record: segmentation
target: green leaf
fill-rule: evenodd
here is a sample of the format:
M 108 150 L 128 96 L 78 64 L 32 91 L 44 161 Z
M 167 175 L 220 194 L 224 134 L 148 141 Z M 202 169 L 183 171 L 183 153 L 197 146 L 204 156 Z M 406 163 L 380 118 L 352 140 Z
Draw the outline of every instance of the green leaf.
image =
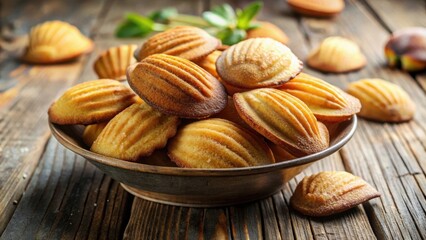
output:
M 250 23 L 250 22 L 257 14 L 260 10 L 262 8 L 263 4 L 262 2 L 254 2 L 250 4 L 241 11 L 239 11 L 239 13 L 237 16 L 237 28 L 242 29 L 246 29 L 249 27 Z
M 208 11 L 205 12 L 204 11 L 202 15 L 204 19 L 205 20 L 210 24 L 217 27 L 222 28 L 227 27 L 229 24 L 229 22 L 224 18 L 216 13 Z
M 120 38 L 139 37 L 143 37 L 147 35 L 152 32 L 152 31 L 144 29 L 141 29 L 137 24 L 130 22 L 127 21 L 121 24 L 120 24 L 116 30 L 116 36 Z
M 228 4 L 223 4 L 219 6 L 215 6 L 211 11 L 215 13 L 216 13 L 224 18 L 230 22 L 234 23 L 236 21 L 236 17 L 235 12 L 232 7 Z
M 217 36 L 220 40 L 221 38 L 222 43 L 226 45 L 232 45 L 237 43 L 245 39 L 246 37 L 246 32 L 245 30 L 237 29 L 233 29 L 227 28 L 223 30 L 219 32 L 218 32 Z
M 116 31 L 116 36 L 121 38 L 134 37 L 143 37 L 147 35 L 153 31 L 154 22 L 150 19 L 139 15 L 135 13 L 130 13 L 126 15 L 126 20 L 118 26 L 117 30 Z
M 174 8 L 164 8 L 164 9 L 157 11 L 155 11 L 149 14 L 148 18 L 156 22 L 165 23 L 166 23 L 169 21 L 170 17 L 174 17 L 174 16 L 178 15 L 178 11 Z

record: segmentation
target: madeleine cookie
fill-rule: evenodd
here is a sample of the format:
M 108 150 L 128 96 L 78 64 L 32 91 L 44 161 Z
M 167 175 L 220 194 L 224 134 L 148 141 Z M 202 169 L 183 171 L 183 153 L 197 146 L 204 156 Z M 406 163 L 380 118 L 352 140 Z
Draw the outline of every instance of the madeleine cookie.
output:
M 331 17 L 339 13 L 343 10 L 345 5 L 344 0 L 287 0 L 287 2 L 292 9 L 297 12 L 301 14 L 310 16 L 319 17 Z
M 362 179 L 347 172 L 341 171 L 336 171 L 332 172 L 322 172 L 304 178 L 297 186 L 290 200 L 291 206 L 302 214 L 310 216 L 327 216 L 345 211 L 373 198 L 379 197 L 380 193 Z
M 359 112 L 361 108 L 361 104 L 359 100 L 336 87 L 320 79 L 304 73 L 301 73 L 297 76 L 279 88 L 287 92 L 303 101 L 310 109 L 319 121 L 334 122 L 339 122 L 347 120 L 351 118 L 353 114 L 355 114 Z
M 410 120 L 413 118 L 415 111 L 415 105 L 406 92 L 397 85 L 380 79 L 363 79 L 349 84 L 347 91 L 348 93 L 356 97 L 360 100 L 362 106 L 361 111 L 357 114 L 360 116 L 369 119 L 386 122 L 402 122 Z
M 404 70 L 409 71 L 420 71 L 426 68 L 426 27 L 413 27 L 399 30 L 393 33 L 388 41 L 385 46 L 385 55 L 388 61 L 388 64 L 392 67 L 400 67 Z
M 83 132 L 82 139 L 85 144 L 89 147 L 91 147 L 94 141 L 95 141 L 102 131 L 106 126 L 108 122 L 103 122 L 101 123 L 89 125 L 86 126 Z
M 201 67 L 212 75 L 217 78 L 219 78 L 219 76 L 216 70 L 216 62 L 219 56 L 221 55 L 222 51 L 216 50 L 215 51 L 211 53 L 205 57 L 200 59 L 196 61 L 194 61 L 197 65 Z
M 130 43 L 129 45 L 122 45 L 115 47 L 110 48 L 106 51 L 100 54 L 96 60 L 93 66 L 94 70 L 99 78 L 106 78 L 118 80 L 126 80 L 126 71 L 128 66 L 136 62 L 136 61 L 133 57 L 133 53 L 138 46 Z
M 136 56 L 137 60 L 140 61 L 151 55 L 161 53 L 176 56 L 190 60 L 196 60 L 206 56 L 218 48 L 221 44 L 220 40 L 215 38 L 202 29 L 190 26 L 179 26 L 174 28 L 173 28 L 157 34 L 149 38 L 142 46 L 139 52 Z
M 267 145 L 263 140 L 258 138 L 247 130 L 228 120 L 213 118 L 190 123 L 179 130 L 176 136 L 170 140 L 168 147 L 168 155 L 179 167 L 194 168 L 224 168 L 245 167 L 269 164 L 275 162 L 271 151 Z
M 131 90 L 119 82 L 111 79 L 101 79 L 99 80 L 93 80 L 76 85 L 70 88 L 55 102 L 51 105 L 48 112 L 50 121 L 54 123 L 66 125 L 71 124 L 81 124 L 88 125 L 107 121 L 136 101 L 136 96 Z
M 205 118 L 216 113 L 221 111 L 226 105 L 227 99 L 227 95 L 223 86 L 218 80 L 206 71 L 191 61 L 178 57 L 162 54 L 156 54 L 146 58 L 140 62 L 130 66 L 127 71 L 128 81 L 132 89 L 144 100 L 153 107 L 164 113 L 178 116 L 184 118 Z
M 265 87 L 276 87 L 281 85 L 296 76 L 302 69 L 303 65 L 301 61 L 292 53 L 290 49 L 281 43 L 269 38 L 255 38 L 242 41 L 224 51 L 218 59 L 216 63 L 216 68 L 219 75 L 224 82 L 235 87 L 246 89 L 251 89 Z
M 309 55 L 307 60 L 307 64 L 311 67 L 324 72 L 328 72 L 339 73 L 352 71 L 360 69 L 366 65 L 366 59 L 360 50 L 358 45 L 350 40 L 346 39 L 342 37 L 335 36 L 333 37 L 329 37 L 323 40 L 317 48 L 312 51 Z
M 281 90 L 269 88 L 263 88 L 241 93 L 237 93 L 233 96 L 235 105 L 238 112 L 242 119 L 255 130 L 274 143 L 286 149 L 288 152 L 297 157 L 321 151 L 328 147 L 329 143 L 329 135 L 326 127 L 317 120 L 307 105 L 297 98 Z
M 29 44 L 22 58 L 25 61 L 33 63 L 47 64 L 58 63 L 68 61 L 78 57 L 81 55 L 92 51 L 94 44 L 90 39 L 86 37 L 74 26 L 68 23 L 60 21 L 48 21 L 41 24 L 34 26 L 29 34 Z
M 286 34 L 277 26 L 269 22 L 263 21 L 256 21 L 258 22 L 255 22 L 260 24 L 260 26 L 256 28 L 248 30 L 247 33 L 247 39 L 254 38 L 270 38 L 282 43 L 282 44 L 286 44 L 290 41 L 289 40 Z
M 94 142 L 91 148 L 91 151 L 107 156 L 129 161 L 136 161 L 143 156 L 148 156 L 156 149 L 163 148 L 166 144 L 168 139 L 176 134 L 176 130 L 179 123 L 179 117 L 165 115 L 152 108 L 144 102 L 143 104 L 134 104 L 127 108 L 112 119 Z

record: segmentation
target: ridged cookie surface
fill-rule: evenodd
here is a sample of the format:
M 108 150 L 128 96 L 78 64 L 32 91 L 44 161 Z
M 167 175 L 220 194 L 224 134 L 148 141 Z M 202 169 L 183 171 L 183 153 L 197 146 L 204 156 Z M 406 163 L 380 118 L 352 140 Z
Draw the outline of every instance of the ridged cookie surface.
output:
M 51 105 L 48 112 L 50 121 L 59 124 L 81 124 L 88 125 L 107 121 L 136 101 L 136 95 L 127 87 L 117 81 L 109 79 L 101 79 L 99 80 L 93 80 L 76 85 L 70 88 L 55 102 Z
M 222 80 L 228 84 L 239 88 L 250 89 L 265 87 L 276 87 L 281 85 L 296 76 L 302 70 L 303 64 L 291 51 L 288 47 L 279 42 L 269 38 L 253 38 L 238 43 L 225 50 L 218 59 L 216 63 L 216 68 L 218 73 Z
M 68 23 L 55 20 L 57 21 L 48 21 L 38 25 L 34 26 L 29 34 L 29 44 L 23 57 L 23 60 L 34 63 L 40 63 L 44 64 L 64 62 L 75 58 L 85 53 L 90 52 L 93 48 L 93 42 L 82 34 L 81 33 L 78 28 Z
M 185 118 L 204 118 L 221 111 L 226 106 L 227 100 L 227 95 L 223 86 L 218 80 L 206 71 L 191 61 L 178 57 L 162 54 L 158 54 L 147 57 L 140 62 L 129 67 L 127 74 L 129 83 L 132 89 L 148 103 L 153 107 L 166 114 L 174 115 Z
M 360 50 L 359 46 L 351 40 L 336 36 L 332 37 L 329 37 L 323 40 L 317 48 L 312 51 L 309 55 L 307 60 L 307 64 L 311 67 L 321 71 L 338 73 L 351 71 L 359 69 L 366 65 L 366 59 Z
M 175 137 L 171 139 L 168 148 L 168 156 L 179 166 L 189 168 L 229 168 L 254 166 L 274 163 L 274 159 L 270 149 L 263 140 L 258 138 L 247 130 L 230 121 L 217 118 L 212 118 L 191 123 L 180 129 Z
M 100 54 L 96 60 L 93 67 L 95 71 L 99 78 L 106 78 L 118 80 L 126 80 L 126 71 L 128 66 L 136 62 L 137 61 L 133 58 L 133 54 L 137 47 L 137 45 L 131 44 L 129 45 L 122 45 L 115 47 L 110 48 L 106 51 Z
M 94 141 L 95 141 L 102 131 L 106 126 L 108 122 L 104 122 L 96 124 L 88 125 L 87 125 L 84 130 L 82 137 L 83 142 L 88 146 L 91 147 Z
M 386 122 L 400 122 L 407 121 L 413 118 L 415 111 L 415 104 L 404 90 L 397 85 L 381 79 L 362 79 L 350 84 L 346 92 L 358 98 L 361 102 L 362 108 L 358 115 L 362 117 L 374 120 Z
M 297 98 L 281 90 L 269 88 L 262 88 L 253 90 L 246 92 L 234 94 L 233 98 L 238 112 L 243 120 L 255 130 L 271 141 L 289 151 L 292 155 L 301 156 L 321 151 L 328 147 L 329 143 L 329 138 L 327 129 L 323 124 L 319 123 L 307 105 Z
M 344 121 L 351 118 L 353 114 L 355 114 L 360 111 L 361 107 L 359 100 L 336 87 L 320 79 L 305 73 L 301 73 L 297 76 L 279 88 L 287 92 L 303 101 L 310 109 L 319 121 L 336 122 Z
M 173 28 L 157 34 L 149 38 L 142 46 L 137 56 L 138 62 L 151 55 L 161 53 L 181 57 L 190 60 L 196 60 L 208 55 L 219 47 L 221 43 L 220 41 L 209 34 L 204 30 L 196 27 L 186 26 L 180 26 Z
M 154 150 L 165 146 L 169 138 L 175 135 L 179 121 L 178 117 L 165 115 L 152 108 L 146 103 L 134 104 L 129 107 L 113 118 L 107 125 L 92 145 L 91 151 L 107 156 L 121 159 L 129 161 L 137 161 L 140 157 L 150 155 Z
M 322 172 L 306 177 L 299 183 L 290 200 L 291 206 L 295 209 L 304 214 L 310 216 L 327 216 L 341 212 L 342 212 L 371 199 L 380 196 L 380 193 L 362 179 L 347 172 L 341 171 L 336 171 L 332 172 Z

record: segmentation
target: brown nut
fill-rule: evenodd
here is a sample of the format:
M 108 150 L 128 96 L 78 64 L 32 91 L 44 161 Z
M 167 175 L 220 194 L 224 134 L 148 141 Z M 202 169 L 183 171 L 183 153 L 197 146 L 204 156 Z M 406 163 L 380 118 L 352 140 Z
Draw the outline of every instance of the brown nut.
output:
M 359 100 L 336 87 L 320 79 L 305 73 L 301 73 L 297 76 L 279 88 L 289 93 L 303 101 L 310 109 L 319 121 L 334 122 L 339 122 L 347 120 L 351 118 L 353 114 L 355 114 L 359 112 L 361 108 L 361 104 Z
M 241 118 L 250 126 L 262 135 L 274 143 L 285 149 L 295 156 L 302 156 L 321 151 L 328 147 L 329 143 L 329 138 L 327 128 L 322 124 L 318 122 L 309 108 L 299 99 L 281 90 L 269 88 L 262 88 L 240 93 L 236 93 L 233 97 L 236 108 Z
M 162 54 L 155 54 L 144 59 L 140 62 L 130 66 L 127 71 L 127 75 L 128 81 L 132 89 L 144 100 L 153 107 L 164 113 L 178 116 L 184 118 L 205 118 L 220 111 L 226 106 L 227 100 L 227 94 L 222 84 L 214 77 L 206 71 L 191 61 L 178 57 Z
M 269 38 L 255 38 L 242 41 L 224 51 L 217 61 L 216 66 L 217 71 L 222 80 L 228 84 L 238 88 L 248 89 L 252 89 L 264 87 L 276 87 L 281 85 L 293 78 L 302 70 L 303 66 L 302 62 L 292 53 L 290 49 L 281 43 Z
M 323 40 L 317 48 L 312 51 L 309 55 L 307 60 L 307 64 L 311 67 L 324 72 L 340 73 L 352 71 L 360 69 L 366 65 L 366 59 L 360 50 L 358 45 L 350 40 L 341 37 L 335 36 L 333 37 L 329 37 Z
M 22 57 L 23 60 L 28 62 L 46 64 L 58 63 L 68 61 L 76 58 L 83 54 L 92 51 L 94 45 L 92 41 L 81 33 L 78 28 L 68 23 L 55 20 L 57 21 L 48 21 L 33 27 L 29 35 L 29 45 L 25 53 Z
M 71 124 L 81 124 L 88 125 L 107 121 L 136 101 L 136 95 L 127 87 L 117 81 L 109 79 L 101 79 L 99 80 L 93 80 L 76 85 L 70 88 L 55 102 L 51 105 L 48 112 L 50 121 L 54 123 L 66 125 Z
M 135 54 L 138 61 L 139 61 L 151 55 L 161 53 L 176 56 L 190 60 L 196 60 L 206 56 L 218 48 L 221 44 L 220 40 L 217 39 L 210 35 L 204 30 L 196 27 L 188 26 L 179 26 L 174 28 L 173 28 L 157 34 L 149 38 L 142 46 L 139 53 Z
M 380 79 L 363 79 L 349 84 L 347 92 L 360 100 L 362 106 L 361 111 L 357 114 L 362 117 L 373 120 L 385 122 L 402 122 L 410 120 L 413 118 L 415 111 L 415 105 L 406 92 L 397 85 Z
M 133 57 L 133 53 L 138 46 L 130 43 L 129 45 L 122 45 L 115 47 L 110 48 L 106 51 L 100 54 L 96 60 L 93 66 L 94 70 L 99 78 L 106 78 L 118 80 L 126 80 L 126 71 L 128 66 L 136 62 L 136 61 Z
M 347 172 L 341 171 L 335 171 L 331 172 L 322 172 L 304 178 L 297 186 L 290 200 L 291 206 L 302 214 L 310 216 L 328 216 L 345 211 L 373 198 L 379 197 L 380 193 L 362 179 Z
M 174 116 L 167 116 L 155 110 L 145 103 L 140 104 L 134 104 L 127 108 L 112 119 L 103 130 L 91 147 L 91 151 L 107 156 L 129 161 L 136 161 L 141 157 L 148 156 L 157 149 L 162 148 L 166 145 L 168 139 L 176 134 L 177 127 L 179 123 L 179 118 Z
M 212 118 L 191 123 L 180 129 L 175 137 L 170 142 L 168 146 L 168 156 L 179 166 L 189 168 L 221 168 L 244 167 L 261 165 L 274 163 L 274 159 L 271 151 L 267 145 L 263 140 L 258 138 L 250 132 L 234 123 L 224 119 Z
M 385 55 L 387 59 L 388 63 L 391 67 L 400 67 L 404 70 L 409 71 L 420 71 L 426 68 L 426 28 L 422 27 L 413 27 L 399 30 L 393 33 L 388 41 L 385 46 Z

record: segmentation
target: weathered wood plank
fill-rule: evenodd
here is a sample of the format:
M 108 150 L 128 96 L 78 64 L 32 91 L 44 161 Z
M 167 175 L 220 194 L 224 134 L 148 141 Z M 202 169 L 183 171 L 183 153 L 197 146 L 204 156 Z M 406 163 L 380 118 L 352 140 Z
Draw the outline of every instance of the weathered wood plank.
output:
M 425 157 L 420 155 L 425 149 L 425 108 L 418 107 L 415 119 L 409 123 L 399 124 L 381 124 L 361 120 L 357 133 L 352 141 L 343 149 L 342 154 L 347 169 L 362 177 L 377 187 L 382 194 L 381 198 L 370 201 L 365 206 L 376 235 L 381 238 L 403 238 L 409 236 L 414 239 L 425 238 L 424 231 L 425 215 L 426 213 L 424 208 L 425 196 L 421 191 L 422 187 L 416 179 L 416 175 L 424 176 L 425 172 L 424 165 Z M 345 78 L 335 79 L 343 84 L 349 81 L 372 77 L 379 77 L 393 82 L 404 88 L 410 95 L 416 103 L 426 102 L 425 94 L 409 75 L 398 70 L 387 69 L 383 54 L 383 46 L 389 36 L 388 31 L 376 22 L 364 5 L 353 1 L 349 1 L 343 13 L 336 17 L 336 21 L 332 24 L 324 20 L 303 18 L 302 23 L 312 47 L 316 46 L 325 36 L 336 35 L 342 35 L 350 38 L 359 43 L 368 60 L 368 66 L 359 72 L 347 74 Z M 333 77 L 341 76 L 332 74 Z
M 31 65 L 23 64 L 18 67 L 19 62 L 9 61 L 7 56 L 4 62 L 11 63 L 12 67 L 3 68 L 1 77 L 7 76 L 15 79 L 17 83 L 14 88 L 4 94 L 14 93 L 6 98 L 7 102 L 2 102 L 0 110 L 0 153 L 0 233 L 3 231 L 23 193 L 44 149 L 45 144 L 49 136 L 49 131 L 47 125 L 47 109 L 57 94 L 76 80 L 81 71 L 84 58 L 76 61 L 58 65 Z M 69 20 L 87 34 L 91 30 L 102 7 L 102 3 L 85 1 L 65 1 L 61 2 L 44 0 L 46 1 L 33 1 L 18 7 L 19 2 L 8 1 L 6 9 L 12 9 L 1 23 L 14 25 L 12 36 L 17 36 L 27 32 L 31 26 L 39 22 L 50 19 L 58 19 Z M 10 77 L 8 70 L 13 70 Z M 13 66 L 17 66 L 15 71 Z

